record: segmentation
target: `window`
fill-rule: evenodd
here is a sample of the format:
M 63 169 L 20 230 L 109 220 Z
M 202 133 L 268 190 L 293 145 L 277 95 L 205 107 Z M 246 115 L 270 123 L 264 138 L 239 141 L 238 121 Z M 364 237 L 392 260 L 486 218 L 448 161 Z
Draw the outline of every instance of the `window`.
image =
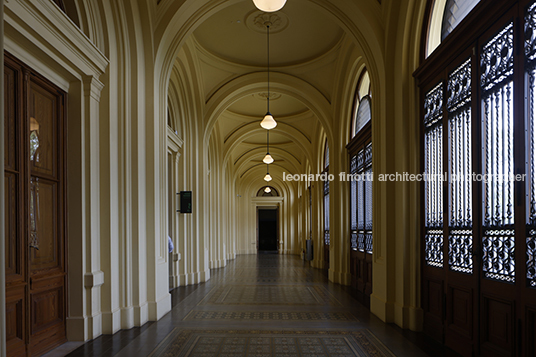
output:
M 368 123 L 370 122 L 371 118 L 371 106 L 370 89 L 371 85 L 370 82 L 370 78 L 366 69 L 362 73 L 357 86 L 354 103 L 354 110 L 352 122 L 352 130 L 351 132 L 352 138 Z
M 479 2 L 481 0 L 448 0 L 446 4 L 443 16 L 442 26 L 441 33 L 441 39 L 444 40 L 458 25 L 468 14 Z
M 423 187 L 423 261 L 422 288 L 425 331 L 463 355 L 491 355 L 500 350 L 503 355 L 534 355 L 536 346 L 529 327 L 535 316 L 532 305 L 536 298 L 536 147 L 534 98 L 536 93 L 536 4 L 535 0 L 457 1 L 445 1 L 443 12 L 443 38 L 449 38 L 433 57 L 427 58 L 415 74 L 422 91 L 422 164 L 425 175 Z M 502 321 L 504 329 L 497 333 L 494 323 L 506 314 L 510 317 Z M 467 31 L 452 31 L 460 22 Z M 525 46 L 516 51 L 514 43 Z
M 353 107 L 352 128 L 352 140 L 348 147 L 350 156 L 350 172 L 358 179 L 350 181 L 350 189 L 351 195 L 350 199 L 351 223 L 351 249 L 372 254 L 372 160 L 371 123 L 371 91 L 370 78 L 365 68 L 361 75 L 356 88 Z
M 426 54 L 427 58 L 440 44 L 462 21 L 473 9 L 481 0 L 434 0 L 427 33 Z
M 327 178 L 323 183 L 324 207 L 324 245 L 329 247 L 330 243 L 330 222 L 329 207 L 330 203 L 329 188 L 329 181 Z M 324 168 L 323 173 L 326 173 L 327 177 L 329 174 L 329 148 L 328 143 L 326 138 L 324 152 Z

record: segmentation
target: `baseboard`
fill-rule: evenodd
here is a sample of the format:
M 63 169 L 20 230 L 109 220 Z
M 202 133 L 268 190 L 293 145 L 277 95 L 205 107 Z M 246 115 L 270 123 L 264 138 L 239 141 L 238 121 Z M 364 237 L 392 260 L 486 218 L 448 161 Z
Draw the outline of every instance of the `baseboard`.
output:
M 171 296 L 167 291 L 160 300 L 156 301 L 148 301 L 148 321 L 156 321 L 158 320 L 171 310 Z
M 103 334 L 113 334 L 121 329 L 121 310 L 118 308 L 114 310 L 109 312 L 102 312 L 102 330 Z

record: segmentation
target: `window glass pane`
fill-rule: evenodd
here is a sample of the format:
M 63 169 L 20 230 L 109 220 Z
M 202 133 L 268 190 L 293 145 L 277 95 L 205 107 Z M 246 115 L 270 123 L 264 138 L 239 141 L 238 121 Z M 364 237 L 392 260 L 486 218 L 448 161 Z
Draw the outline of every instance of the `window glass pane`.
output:
M 324 168 L 327 168 L 329 165 L 329 147 L 326 140 L 325 146 L 324 159 Z
M 528 142 L 529 141 L 527 164 L 528 163 L 527 171 L 528 177 L 526 181 L 528 198 L 527 226 L 528 235 L 526 239 L 527 256 L 526 261 L 527 267 L 527 285 L 536 289 L 536 177 L 535 173 L 536 147 L 536 107 L 535 103 L 536 97 L 536 3 L 528 8 L 525 15 L 525 23 L 524 27 L 525 39 L 526 71 L 527 89 L 528 102 L 527 121 L 529 132 Z
M 481 0 L 448 0 L 444 11 L 441 35 L 441 39 L 444 40 L 458 25 Z
M 358 89 L 359 100 L 361 101 L 363 97 L 370 94 L 370 78 L 367 70 L 363 75 L 360 81 Z
M 355 122 L 355 128 L 354 137 L 371 119 L 371 102 L 369 96 L 365 96 L 361 101 L 358 108 L 356 115 Z

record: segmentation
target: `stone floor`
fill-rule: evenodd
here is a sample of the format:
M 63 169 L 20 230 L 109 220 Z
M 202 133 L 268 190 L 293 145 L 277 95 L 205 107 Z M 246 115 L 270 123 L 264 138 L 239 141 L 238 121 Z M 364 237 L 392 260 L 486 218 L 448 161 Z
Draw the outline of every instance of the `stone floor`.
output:
M 208 352 L 217 350 L 214 341 L 227 348 L 225 356 L 278 355 L 285 340 L 285 356 L 335 355 L 324 349 L 322 353 L 302 349 L 296 352 L 303 343 L 295 334 L 307 335 L 309 343 L 327 345 L 341 342 L 337 335 L 358 335 L 376 341 L 380 349 L 377 356 L 389 355 L 418 357 L 431 355 L 451 356 L 422 342 L 419 336 L 382 322 L 354 299 L 347 288 L 327 281 L 324 271 L 310 268 L 308 263 L 294 256 L 272 255 L 247 255 L 238 257 L 224 268 L 212 270 L 212 278 L 206 283 L 177 289 L 172 293 L 173 310 L 157 322 L 147 324 L 139 328 L 119 332 L 112 336 L 102 336 L 79 347 L 68 355 L 73 357 L 86 356 L 139 356 L 158 355 L 166 342 L 182 333 L 199 334 L 187 355 L 197 355 L 210 356 Z M 249 353 L 245 350 L 253 341 L 257 344 L 255 348 L 272 348 L 269 354 Z M 352 346 L 350 350 L 337 355 L 362 355 Z M 49 356 L 66 355 L 53 351 Z M 193 353 L 201 349 L 206 352 L 200 354 Z M 326 341 L 325 336 L 337 337 Z M 313 338 L 319 338 L 318 343 Z

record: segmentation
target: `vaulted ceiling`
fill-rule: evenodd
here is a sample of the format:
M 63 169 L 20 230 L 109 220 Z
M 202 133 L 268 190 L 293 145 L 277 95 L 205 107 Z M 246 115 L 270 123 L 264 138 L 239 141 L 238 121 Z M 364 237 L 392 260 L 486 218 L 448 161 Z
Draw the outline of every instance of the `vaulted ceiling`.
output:
M 282 10 L 274 13 L 265 13 L 258 10 L 251 0 L 244 0 L 217 12 L 196 28 L 191 38 L 194 45 L 201 78 L 202 91 L 206 103 L 221 88 L 237 78 L 256 72 L 263 75 L 262 83 L 254 93 L 245 91 L 229 104 L 218 119 L 211 137 L 232 150 L 227 156 L 236 167 L 240 176 L 253 168 L 261 166 L 266 147 L 266 132 L 259 124 L 267 110 L 267 91 L 265 77 L 267 73 L 267 34 L 266 23 L 270 23 L 270 68 L 272 85 L 278 73 L 296 79 L 314 88 L 329 102 L 335 89 L 337 61 L 345 38 L 345 32 L 323 12 L 318 6 L 307 1 L 289 0 Z M 270 132 L 270 151 L 276 161 L 274 166 L 281 165 L 288 169 L 293 165 L 303 165 L 307 156 L 306 151 L 313 147 L 312 143 L 321 128 L 321 124 L 311 109 L 299 100 L 299 93 L 303 88 L 296 86 L 290 91 L 279 91 L 274 84 L 270 90 L 270 110 L 279 125 Z

